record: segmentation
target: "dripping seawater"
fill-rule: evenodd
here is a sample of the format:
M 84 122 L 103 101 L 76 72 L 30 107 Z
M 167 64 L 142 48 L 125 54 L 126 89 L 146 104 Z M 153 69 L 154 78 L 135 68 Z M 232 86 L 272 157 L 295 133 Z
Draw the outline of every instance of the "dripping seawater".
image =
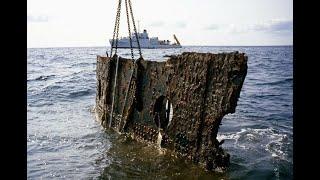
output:
M 157 141 L 157 146 L 161 149 L 162 136 L 160 131 L 159 129 Z

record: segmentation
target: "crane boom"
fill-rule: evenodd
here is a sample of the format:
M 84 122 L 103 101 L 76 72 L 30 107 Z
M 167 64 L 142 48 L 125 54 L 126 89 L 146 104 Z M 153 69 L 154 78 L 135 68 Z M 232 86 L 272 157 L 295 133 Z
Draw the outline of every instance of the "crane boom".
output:
M 174 38 L 178 45 L 180 45 L 180 43 L 176 36 L 175 37 L 175 33 L 174 36 L 173 34 Z

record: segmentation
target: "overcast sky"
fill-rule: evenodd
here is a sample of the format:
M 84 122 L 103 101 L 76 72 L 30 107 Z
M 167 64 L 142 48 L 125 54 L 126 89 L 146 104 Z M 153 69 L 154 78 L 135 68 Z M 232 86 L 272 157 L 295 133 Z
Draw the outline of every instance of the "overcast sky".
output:
M 131 0 L 132 2 L 135 20 L 140 22 L 140 30 L 147 29 L 150 37 L 158 36 L 161 39 L 166 39 L 173 40 L 172 35 L 175 33 L 182 45 L 282 45 L 292 45 L 293 41 L 293 4 L 292 0 Z M 115 16 L 118 0 L 27 0 L 27 44 L 28 48 L 35 47 L 78 47 L 101 46 L 109 46 L 108 39 L 112 37 Z M 120 32 L 119 36 L 128 36 L 124 2 L 122 8 Z

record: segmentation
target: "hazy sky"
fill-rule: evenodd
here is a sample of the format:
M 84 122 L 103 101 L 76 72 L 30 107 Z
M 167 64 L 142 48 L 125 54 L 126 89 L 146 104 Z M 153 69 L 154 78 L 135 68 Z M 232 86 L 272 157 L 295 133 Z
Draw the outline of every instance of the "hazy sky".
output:
M 292 45 L 293 41 L 293 4 L 292 0 L 131 0 L 132 2 L 135 20 L 140 22 L 140 30 L 147 29 L 150 37 L 158 36 L 161 39 L 166 39 L 173 40 L 172 35 L 175 33 L 182 45 Z M 27 47 L 71 47 L 106 46 L 110 46 L 107 39 L 112 38 L 116 9 L 118 0 L 27 0 Z M 120 30 L 119 36 L 128 36 L 124 1 L 123 1 Z

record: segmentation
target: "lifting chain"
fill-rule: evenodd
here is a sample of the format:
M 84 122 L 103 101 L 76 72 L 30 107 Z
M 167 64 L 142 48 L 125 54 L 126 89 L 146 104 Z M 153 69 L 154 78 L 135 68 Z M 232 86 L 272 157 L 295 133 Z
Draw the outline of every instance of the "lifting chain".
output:
M 134 56 L 132 43 L 131 32 L 130 25 L 130 21 L 128 9 L 128 0 L 125 0 L 125 4 L 126 10 L 127 20 L 128 30 L 130 43 L 131 53 L 132 60 L 134 60 Z
M 117 52 L 118 42 L 119 26 L 120 22 L 121 4 L 121 0 L 119 0 L 116 16 L 116 19 L 114 29 L 112 43 L 111 48 L 110 57 L 112 57 L 112 52 L 114 45 L 114 41 L 116 35 L 115 54 L 116 56 Z M 116 71 L 114 87 L 113 89 L 112 104 L 110 116 L 109 123 L 109 127 L 110 129 L 111 125 L 113 117 L 113 113 L 115 97 L 115 91 L 117 79 L 117 75 L 119 59 L 119 55 L 117 58 L 116 65 Z
M 127 3 L 129 6 L 130 10 L 130 14 L 131 16 L 134 29 L 136 40 L 138 46 L 140 58 L 138 59 L 143 59 L 141 51 L 140 43 L 139 42 L 137 30 L 135 24 L 133 13 L 132 9 L 131 0 L 125 0 L 128 23 L 128 28 L 130 41 L 132 60 L 134 61 L 133 64 L 133 68 L 130 77 L 127 90 L 125 96 L 124 104 L 123 105 L 121 117 L 121 121 L 123 120 L 124 112 L 125 114 L 125 109 L 127 105 L 127 101 L 128 95 L 130 91 L 132 85 L 132 81 L 136 68 L 136 66 L 137 60 L 134 60 L 132 43 L 131 34 L 131 32 L 129 20 L 129 15 L 127 7 Z M 124 119 L 123 126 L 121 127 L 117 130 L 121 132 L 126 124 L 126 119 Z M 121 122 L 120 123 L 121 125 Z
M 118 37 L 119 29 L 120 19 L 121 5 L 121 1 L 123 0 L 119 0 L 118 5 L 116 16 L 116 18 L 113 34 L 112 43 L 111 48 L 110 57 L 112 57 L 112 53 L 113 51 L 114 45 L 116 45 L 115 52 L 116 55 L 117 53 Z M 116 43 L 115 40 L 115 35 L 116 37 Z
M 137 42 L 140 58 L 140 59 L 144 58 L 142 56 L 141 48 L 137 31 L 134 18 L 133 13 L 132 7 L 131 0 L 125 0 L 126 11 L 128 28 L 129 34 L 130 45 L 131 51 L 131 56 L 133 61 L 134 59 L 133 46 L 131 34 L 130 22 L 130 18 L 129 16 L 131 15 L 134 31 L 136 39 L 136 44 Z M 116 16 L 116 19 L 114 28 L 112 41 L 111 48 L 110 57 L 112 57 L 113 49 L 115 49 L 115 54 L 117 54 L 118 42 L 119 27 L 120 23 L 121 8 L 121 4 L 122 0 L 119 0 L 118 5 Z M 129 15 L 128 7 L 129 6 L 130 13 Z
M 126 105 L 127 101 L 127 97 L 130 90 L 131 89 L 132 81 L 136 68 L 136 64 L 138 59 L 136 60 L 134 60 L 133 46 L 132 41 L 130 23 L 130 15 L 131 15 L 133 26 L 137 44 L 138 46 L 140 58 L 139 59 L 143 59 L 142 55 L 141 48 L 137 31 L 134 19 L 132 7 L 131 0 L 125 0 L 126 12 L 127 17 L 127 21 L 129 36 L 131 52 L 131 55 L 133 63 L 133 67 L 129 81 L 127 90 L 125 96 L 120 123 L 119 125 L 121 125 L 121 123 Z M 112 42 L 111 47 L 110 57 L 112 57 L 112 53 L 115 45 L 115 55 L 117 55 L 118 42 L 119 26 L 120 22 L 121 6 L 121 0 L 119 0 L 116 16 L 116 19 L 114 29 Z M 118 72 L 119 56 L 117 56 L 116 66 L 116 70 L 115 81 L 113 91 L 113 97 L 112 102 L 111 113 L 109 123 L 109 127 L 111 127 L 112 120 L 113 116 L 113 112 L 115 97 L 115 92 L 117 77 Z M 121 128 L 119 127 L 120 132 L 123 128 L 124 127 Z M 125 122 L 124 122 L 123 126 L 127 123 Z M 129 11 L 130 9 L 130 13 L 129 15 Z
M 142 59 L 142 56 L 141 49 L 139 41 L 136 27 L 134 18 L 132 8 L 131 0 L 128 0 L 129 2 L 130 13 L 132 18 L 133 25 L 135 34 L 138 47 L 139 51 L 140 58 Z

